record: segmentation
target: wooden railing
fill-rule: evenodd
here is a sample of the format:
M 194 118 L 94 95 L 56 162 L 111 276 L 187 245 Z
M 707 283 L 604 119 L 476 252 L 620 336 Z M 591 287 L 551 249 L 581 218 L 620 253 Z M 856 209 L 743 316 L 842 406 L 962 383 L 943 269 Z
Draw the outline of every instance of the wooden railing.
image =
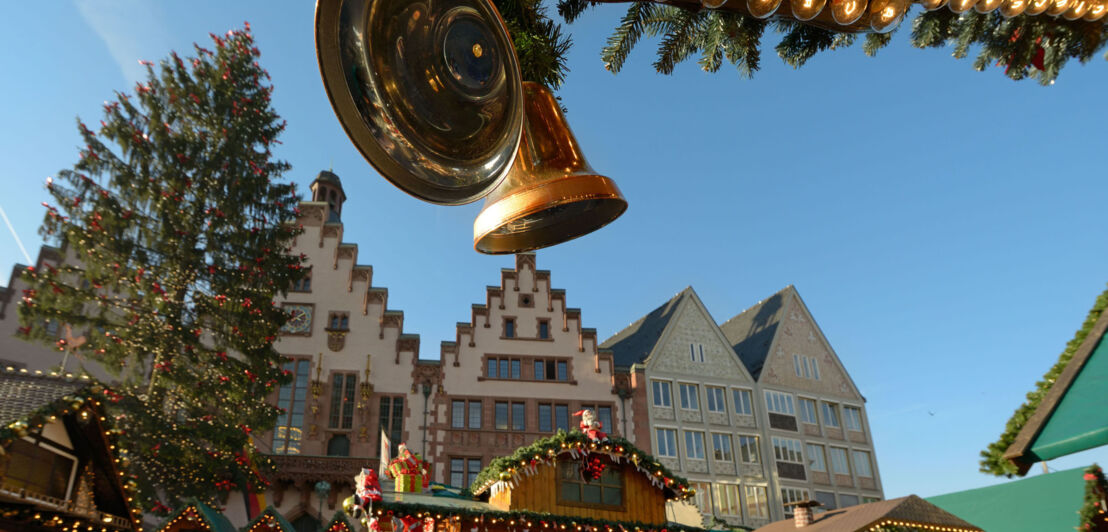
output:
M 82 511 L 77 509 L 74 501 L 61 499 L 29 490 L 24 487 L 17 486 L 0 481 L 0 494 L 29 501 L 48 510 L 53 510 L 73 517 L 82 518 L 101 528 L 110 527 L 119 530 L 134 530 L 132 521 L 127 518 L 93 509 L 89 511 Z

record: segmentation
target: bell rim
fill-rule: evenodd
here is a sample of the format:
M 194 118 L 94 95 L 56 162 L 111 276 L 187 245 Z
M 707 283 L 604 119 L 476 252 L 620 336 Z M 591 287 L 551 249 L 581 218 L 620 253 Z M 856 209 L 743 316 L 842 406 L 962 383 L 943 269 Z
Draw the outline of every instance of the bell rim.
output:
M 622 216 L 629 204 L 612 178 L 596 174 L 579 174 L 529 186 L 485 206 L 474 221 L 474 250 L 484 254 L 507 254 L 523 252 L 554 246 L 599 230 Z M 483 246 L 492 233 L 505 224 L 558 206 L 592 200 L 606 200 L 616 204 L 617 208 L 612 214 L 589 230 L 532 246 L 500 250 L 487 245 Z M 553 200 L 543 201 L 544 197 L 555 196 Z M 522 205 L 522 208 L 512 208 L 513 205 Z M 510 197 L 515 201 L 503 201 Z M 526 199 L 534 195 L 533 201 Z
M 505 136 L 512 139 L 508 156 L 493 178 L 484 183 L 455 188 L 438 186 L 407 170 L 379 145 L 373 134 L 365 124 L 347 84 L 343 82 L 343 67 L 339 50 L 341 44 L 339 23 L 344 2 L 353 0 L 317 0 L 314 25 L 314 36 L 317 60 L 323 85 L 332 109 L 348 138 L 362 157 L 387 181 L 405 193 L 426 202 L 442 205 L 461 205 L 471 203 L 483 198 L 501 184 L 514 165 L 522 138 L 524 123 L 524 101 L 522 74 L 515 48 L 499 10 L 491 0 L 476 0 L 487 7 L 504 33 L 508 53 L 504 54 L 505 68 L 511 83 L 511 123 Z

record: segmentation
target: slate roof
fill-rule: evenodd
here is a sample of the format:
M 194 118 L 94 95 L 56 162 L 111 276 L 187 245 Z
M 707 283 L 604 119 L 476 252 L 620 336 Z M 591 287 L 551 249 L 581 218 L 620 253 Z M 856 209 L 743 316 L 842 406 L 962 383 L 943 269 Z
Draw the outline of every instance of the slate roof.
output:
M 690 297 L 693 289 L 689 286 L 658 307 L 603 342 L 599 347 L 612 351 L 615 368 L 629 368 L 632 364 L 641 363 L 649 355 L 672 318 L 682 299 Z
M 5 425 L 18 420 L 24 420 L 36 411 L 45 406 L 90 385 L 91 381 L 87 377 L 79 378 L 69 378 L 53 375 L 11 370 L 0 371 L 0 425 Z
M 720 325 L 721 330 L 754 379 L 758 379 L 779 324 L 782 319 L 786 293 L 794 289 L 789 285 L 766 299 L 749 308 Z
M 894 521 L 953 528 L 957 530 L 983 532 L 981 528 L 977 527 L 915 495 L 859 505 L 841 509 L 827 511 L 815 515 L 811 524 L 802 528 L 806 532 L 852 532 L 869 530 L 873 526 L 886 521 Z M 785 519 L 759 528 L 754 532 L 793 532 L 797 530 L 793 519 Z

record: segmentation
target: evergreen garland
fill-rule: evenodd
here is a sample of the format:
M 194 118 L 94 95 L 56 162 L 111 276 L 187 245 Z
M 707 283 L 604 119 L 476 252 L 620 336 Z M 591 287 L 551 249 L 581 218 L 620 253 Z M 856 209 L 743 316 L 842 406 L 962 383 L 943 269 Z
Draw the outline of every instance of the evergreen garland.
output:
M 174 53 L 157 67 L 146 61 L 147 79 L 104 105 L 104 115 L 96 130 L 77 121 L 84 146 L 73 169 L 60 171 L 46 186 L 56 205 L 48 205 L 42 233 L 60 242 L 67 255 L 65 264 L 25 269 L 24 279 L 30 286 L 20 303 L 21 336 L 55 345 L 95 361 L 119 379 L 105 391 L 107 410 L 116 428 L 125 433 L 141 495 L 135 504 L 149 509 L 192 496 L 208 502 L 233 489 L 263 489 L 270 462 L 252 447 L 251 433 L 272 429 L 279 409 L 260 400 L 290 378 L 272 344 L 287 316 L 272 300 L 302 275 L 301 258 L 287 255 L 294 235 L 297 198 L 293 185 L 278 181 L 289 165 L 273 158 L 271 150 L 285 126 L 270 105 L 271 87 L 248 27 L 213 38 L 214 50 L 195 46 L 196 55 L 185 59 Z M 246 478 L 248 486 L 236 485 L 237 478 Z M 58 330 L 70 331 L 59 341 Z
M 524 529 L 539 530 L 554 529 L 577 532 L 704 532 L 702 528 L 670 523 L 661 526 L 632 521 L 615 521 L 603 519 L 526 511 L 501 511 L 491 507 L 486 510 L 468 507 L 442 506 L 427 504 L 398 501 L 374 502 L 373 509 L 379 518 L 386 518 L 411 516 L 419 518 L 430 517 L 437 519 L 454 519 L 493 524 L 501 522 Z M 470 530 L 469 526 L 461 526 L 461 530 Z M 476 523 L 462 523 L 467 525 Z
M 480 494 L 498 481 L 510 482 L 527 468 L 549 463 L 561 454 L 585 451 L 613 456 L 630 462 L 645 474 L 652 477 L 671 494 L 666 497 L 672 499 L 685 499 L 693 496 L 696 491 L 689 488 L 687 480 L 674 474 L 652 456 L 638 449 L 627 439 L 612 436 L 608 442 L 594 442 L 579 430 L 575 429 L 569 432 L 559 430 L 554 435 L 536 440 L 531 444 L 517 449 L 512 455 L 493 459 L 488 466 L 479 473 L 470 487 L 471 494 Z
M 1007 20 L 996 11 L 983 15 L 971 9 L 959 16 L 945 7 L 936 10 L 919 12 L 910 23 L 912 45 L 920 48 L 952 46 L 956 58 L 965 58 L 973 47 L 980 47 L 972 67 L 981 71 L 992 65 L 1003 67 L 1005 75 L 1014 80 L 1033 78 L 1045 85 L 1054 81 L 1070 58 L 1087 63 L 1108 42 L 1108 25 L 1103 21 L 1066 20 L 1061 17 L 1020 15 Z M 659 39 L 654 68 L 658 73 L 671 74 L 677 65 L 699 54 L 698 65 L 707 72 L 717 72 L 724 61 L 731 63 L 746 78 L 759 69 L 759 48 L 767 22 L 736 11 L 706 9 L 687 5 L 676 6 L 658 1 L 632 1 L 600 53 L 605 68 L 618 74 L 635 45 L 645 36 Z M 557 88 L 564 80 L 567 69 L 565 57 L 571 42 L 561 34 L 559 26 L 546 17 L 538 0 L 495 0 L 511 32 L 524 69 L 524 78 Z M 850 47 L 860 35 L 832 31 L 779 16 L 773 26 L 783 36 L 775 48 L 780 58 L 792 67 L 800 67 L 821 51 Z M 570 24 L 598 2 L 591 0 L 558 0 L 557 11 Z M 862 51 L 871 57 L 892 40 L 892 33 L 866 33 Z
M 1093 465 L 1086 469 L 1083 477 L 1085 484 L 1084 503 L 1079 511 L 1080 521 L 1078 531 L 1083 532 L 1103 532 L 1108 531 L 1108 483 L 1102 470 L 1097 464 Z
M 1026 395 L 1027 401 L 1018 408 L 1007 423 L 1005 430 L 997 441 L 990 444 L 981 452 L 980 471 L 996 475 L 1002 475 L 1010 477 L 1018 472 L 1018 468 L 1013 464 L 1004 458 L 1004 454 L 1014 441 L 1017 435 L 1033 414 L 1093 327 L 1103 311 L 1108 307 L 1108 289 L 1097 298 L 1084 323 L 1072 339 L 1067 344 L 1059 359 L 1036 385 L 1035 389 Z

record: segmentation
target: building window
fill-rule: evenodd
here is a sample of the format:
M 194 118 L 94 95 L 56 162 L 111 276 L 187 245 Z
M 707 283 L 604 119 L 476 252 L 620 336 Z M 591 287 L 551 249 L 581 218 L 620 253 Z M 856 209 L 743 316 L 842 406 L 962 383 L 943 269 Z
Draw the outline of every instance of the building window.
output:
M 511 359 L 511 379 L 521 379 L 521 360 L 517 359 Z
M 810 499 L 809 498 L 808 489 L 783 487 L 781 489 L 781 497 L 784 513 L 790 517 L 792 516 L 794 507 L 788 504 L 803 501 Z
M 538 404 L 538 430 L 541 432 L 553 432 L 553 406 L 550 404 Z
M 803 456 L 801 448 L 801 442 L 798 440 L 787 438 L 772 437 L 775 457 L 777 461 L 801 464 L 803 464 Z
M 283 369 L 292 373 L 294 381 L 279 388 L 277 406 L 281 410 L 274 431 L 273 453 L 278 454 L 299 454 L 306 398 L 310 376 L 310 361 L 306 359 L 294 359 L 284 362 Z
M 520 294 L 519 301 L 519 306 L 522 307 L 530 308 L 534 306 L 532 297 L 528 294 Z
M 767 408 L 769 412 L 787 415 L 795 415 L 793 399 L 792 395 L 786 393 L 766 390 L 765 393 Z
M 545 369 L 546 363 L 542 360 L 534 360 L 534 380 L 545 380 L 545 376 L 546 374 Z
M 540 380 L 551 380 L 568 381 L 568 362 L 563 360 L 540 358 L 533 359 L 529 356 L 525 359 L 519 358 L 495 358 L 489 358 L 486 364 L 486 377 L 491 379 Z
M 451 419 L 451 428 L 462 429 L 467 427 L 467 421 L 470 429 L 481 429 L 481 401 L 452 400 Z
M 509 364 L 510 366 L 510 359 L 498 359 L 499 367 L 499 379 L 509 379 L 510 377 Z
M 740 459 L 743 463 L 756 464 L 760 462 L 759 436 L 739 435 L 738 438 Z
M 741 389 L 732 389 L 732 391 L 735 413 L 741 415 L 752 415 L 752 395 L 749 390 Z
M 878 502 L 882 500 L 880 497 L 867 496 L 863 496 L 861 502 L 864 503 Z
M 515 322 L 514 318 L 504 318 L 504 338 L 515 338 Z
M 549 328 L 549 321 L 544 320 L 538 322 L 538 338 L 543 339 L 550 339 Z
M 481 467 L 481 463 L 480 459 L 472 458 L 450 458 L 450 485 L 456 487 L 468 488 L 476 479 Z
M 560 404 L 556 404 L 554 407 L 554 412 L 555 430 L 569 431 L 569 416 L 568 405 Z
M 846 429 L 860 432 L 864 429 L 862 427 L 861 412 L 860 408 L 849 406 L 843 406 L 843 419 Z
M 766 487 L 746 485 L 744 488 L 747 510 L 750 517 L 768 519 L 769 515 L 767 501 L 767 492 Z
M 690 344 L 690 357 L 691 361 L 696 362 L 704 362 L 704 352 L 702 344 Z
M 847 453 L 846 449 L 835 447 L 829 447 L 829 453 L 832 470 L 835 474 L 844 475 L 850 475 Z
M 353 373 L 338 373 L 333 375 L 332 390 L 332 397 L 329 423 L 329 427 L 335 429 L 352 429 L 353 413 L 355 402 L 355 392 L 357 375 Z
M 799 398 L 799 417 L 802 422 L 810 424 L 818 425 L 818 420 L 816 410 L 816 403 L 813 399 Z
M 852 454 L 855 475 L 859 477 L 872 478 L 873 476 L 870 458 L 870 454 L 865 451 L 853 451 Z
M 807 448 L 809 464 L 812 471 L 827 472 L 823 446 L 815 444 L 807 444 Z
M 290 291 L 297 292 L 311 292 L 311 281 L 312 273 L 311 269 L 307 269 L 305 273 L 303 278 L 293 283 L 293 285 Z
M 715 387 L 708 386 L 706 387 L 707 401 L 707 408 L 709 412 L 726 413 L 724 389 Z
M 654 406 L 669 408 L 672 406 L 671 399 L 671 383 L 667 381 L 652 381 L 652 400 Z
M 818 365 L 818 361 L 813 357 L 795 354 L 793 356 L 795 374 L 798 377 L 814 380 L 820 380 Z
M 36 445 L 16 437 L 7 450 L 7 469 L 4 474 L 4 484 L 17 490 L 25 488 L 29 492 L 63 500 L 68 499 L 70 485 L 77 463 L 75 457 L 64 455 L 43 445 Z
M 710 492 L 710 484 L 706 482 L 694 481 L 690 481 L 689 484 L 695 490 L 694 499 L 695 504 L 700 513 L 709 515 L 713 514 Z
M 702 460 L 705 458 L 704 447 L 704 436 L 702 432 L 690 431 L 684 431 L 685 438 L 686 458 L 693 459 Z
M 687 384 L 681 383 L 679 385 L 680 399 L 680 405 L 682 409 L 695 410 L 699 410 L 698 399 L 698 386 L 694 384 Z
M 731 438 L 730 434 L 712 433 L 713 449 L 713 456 L 715 460 L 731 462 L 733 458 L 731 443 Z
M 509 415 L 508 413 L 509 403 L 505 402 L 495 402 L 495 430 L 508 430 L 509 424 Z
M 512 431 L 525 431 L 525 403 L 511 403 L 512 411 L 511 413 Z
M 621 507 L 623 503 L 622 495 L 623 487 L 622 470 L 619 465 L 610 463 L 604 470 L 599 479 L 586 483 L 581 477 L 578 466 L 575 462 L 559 462 L 559 503 L 566 503 L 570 504 L 581 503 L 593 506 Z
M 482 429 L 482 414 L 483 410 L 481 401 L 471 401 L 468 403 L 469 413 L 469 429 Z
M 664 429 L 658 428 L 656 432 L 658 455 L 664 457 L 677 457 L 676 440 L 676 430 L 672 429 Z
M 557 361 L 557 380 L 562 381 L 568 381 L 568 363 L 565 361 Z
M 841 503 L 841 507 L 844 508 L 857 505 L 859 504 L 859 497 L 856 495 L 844 494 L 840 494 L 839 496 Z
M 837 404 L 823 402 L 821 405 L 822 415 L 825 425 L 832 428 L 839 428 L 840 425 L 837 413 Z
M 349 312 L 329 312 L 328 327 L 329 330 L 344 331 L 349 331 Z
M 486 377 L 492 379 L 498 378 L 497 365 L 497 359 L 491 358 L 487 360 L 487 366 Z
M 741 515 L 741 511 L 739 499 L 739 486 L 735 484 L 715 484 L 714 491 L 715 507 L 721 515 L 730 516 L 737 516 Z
M 379 433 L 383 433 L 388 436 L 390 445 L 390 456 L 394 457 L 398 456 L 398 448 L 403 439 L 404 397 L 394 397 L 384 396 L 380 398 L 379 413 Z
M 327 456 L 344 457 L 349 456 L 350 448 L 350 443 L 349 438 L 345 435 L 340 434 L 334 436 L 328 441 L 327 450 Z
M 818 509 L 825 511 L 833 510 L 837 508 L 835 494 L 832 492 L 815 491 L 814 494 L 815 499 L 823 505 Z

